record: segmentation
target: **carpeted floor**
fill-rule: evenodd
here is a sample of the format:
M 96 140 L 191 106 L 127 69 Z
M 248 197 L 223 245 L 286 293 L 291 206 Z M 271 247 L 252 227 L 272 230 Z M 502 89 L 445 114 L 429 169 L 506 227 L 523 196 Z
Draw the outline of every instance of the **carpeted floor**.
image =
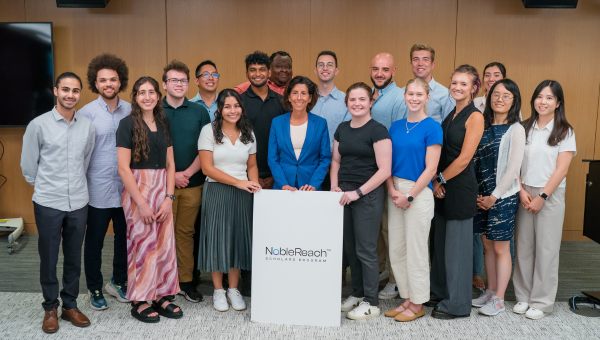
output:
M 199 291 L 205 295 L 204 301 L 198 304 L 189 303 L 180 297 L 177 301 L 184 311 L 185 317 L 180 320 L 163 319 L 158 325 L 145 325 L 130 317 L 128 305 L 119 303 L 105 292 L 110 309 L 99 312 L 91 310 L 86 300 L 85 278 L 82 271 L 79 307 L 93 322 L 89 328 L 81 329 L 61 320 L 59 324 L 61 328 L 54 338 L 67 339 L 242 339 L 355 339 L 379 338 L 418 339 L 600 339 L 600 318 L 581 317 L 570 312 L 566 300 L 584 290 L 600 290 L 600 245 L 593 242 L 563 242 L 561 248 L 560 281 L 555 312 L 542 320 L 532 321 L 509 311 L 514 303 L 514 292 L 511 281 L 507 294 L 507 311 L 496 317 L 486 317 L 478 314 L 474 308 L 469 319 L 450 321 L 441 321 L 429 317 L 431 309 L 427 308 L 428 315 L 413 322 L 403 324 L 384 317 L 358 322 L 347 320 L 341 312 L 341 328 L 264 325 L 250 322 L 250 308 L 242 312 L 231 311 L 223 313 L 215 311 L 211 304 L 212 286 L 208 274 L 203 274 Z M 39 257 L 37 253 L 37 235 L 25 235 L 18 240 L 22 243 L 15 254 L 0 253 L 0 315 L 0 339 L 42 339 L 52 337 L 41 332 L 41 322 L 43 317 L 41 289 L 39 283 Z M 106 281 L 111 276 L 112 236 L 108 236 L 105 241 L 102 270 Z M 382 311 L 399 306 L 401 299 L 381 300 Z M 0 235 L 0 249 L 5 249 L 8 240 L 5 235 Z M 351 289 L 349 285 L 343 289 L 343 296 L 350 295 Z M 289 296 L 291 309 L 297 296 Z M 62 254 L 57 272 L 62 273 Z M 250 299 L 246 299 L 247 305 L 251 305 Z

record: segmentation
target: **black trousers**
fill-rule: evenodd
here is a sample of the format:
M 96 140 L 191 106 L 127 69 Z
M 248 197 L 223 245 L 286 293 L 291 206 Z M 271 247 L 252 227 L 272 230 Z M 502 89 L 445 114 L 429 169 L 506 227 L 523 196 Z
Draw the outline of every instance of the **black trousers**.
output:
M 88 206 L 69 212 L 61 211 L 56 209 L 45 207 L 33 202 L 35 218 L 39 235 L 38 250 L 40 257 L 40 279 L 44 300 L 42 304 L 44 310 L 49 311 L 60 305 L 58 300 L 59 292 L 59 285 L 57 275 L 57 261 L 62 239 L 62 246 L 64 258 L 63 267 L 63 278 L 62 282 L 63 288 L 60 293 L 64 309 L 71 309 L 77 307 L 76 300 L 79 294 L 79 282 L 81 271 L 81 252 L 84 236 L 88 210 Z
M 87 286 L 90 291 L 101 290 L 103 285 L 103 277 L 101 272 L 102 258 L 102 251 L 105 237 L 110 222 L 112 219 L 114 234 L 113 277 L 115 283 L 124 287 L 127 280 L 127 237 L 126 233 L 127 227 L 125 218 L 123 208 L 108 208 L 102 209 L 89 206 L 88 211 L 84 253 L 84 264 Z

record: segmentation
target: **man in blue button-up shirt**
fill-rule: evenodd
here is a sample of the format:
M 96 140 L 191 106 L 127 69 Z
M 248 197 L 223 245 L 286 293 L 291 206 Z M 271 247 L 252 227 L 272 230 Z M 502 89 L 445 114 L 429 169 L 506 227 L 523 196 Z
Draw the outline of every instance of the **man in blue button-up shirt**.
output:
M 214 121 L 217 108 L 217 103 L 218 95 L 217 91 L 220 80 L 220 74 L 218 74 L 216 66 L 213 61 L 207 60 L 202 62 L 197 66 L 195 74 L 195 83 L 198 87 L 199 90 L 196 96 L 189 101 L 202 105 L 208 111 L 210 118 L 210 122 Z
M 374 86 L 373 91 L 374 102 L 371 109 L 371 117 L 375 120 L 383 125 L 389 130 L 393 122 L 407 117 L 408 111 L 404 101 L 404 91 L 398 87 L 392 79 L 395 74 L 396 70 L 394 63 L 394 59 L 392 55 L 388 53 L 380 53 L 373 58 L 371 66 L 371 80 Z
M 101 269 L 104 240 L 111 220 L 114 233 L 114 248 L 112 277 L 106 284 L 106 291 L 122 302 L 128 302 L 125 297 L 127 277 L 127 225 L 121 203 L 123 184 L 118 173 L 117 158 L 116 135 L 120 120 L 129 115 L 131 111 L 131 104 L 121 99 L 118 94 L 127 87 L 128 77 L 128 67 L 122 59 L 110 54 L 103 54 L 93 58 L 88 67 L 87 78 L 89 90 L 99 95 L 97 99 L 84 106 L 79 113 L 91 120 L 96 130 L 95 144 L 87 174 L 87 179 L 90 197 L 84 253 L 84 264 L 90 307 L 95 310 L 101 310 L 109 308 L 102 292 L 103 280 Z
M 411 69 L 415 77 L 423 79 L 429 84 L 430 90 L 430 98 L 427 104 L 427 115 L 437 121 L 441 123 L 456 105 L 455 100 L 451 97 L 448 89 L 434 80 L 431 73 L 435 66 L 435 50 L 431 47 L 425 44 L 416 44 L 411 48 L 410 55 Z

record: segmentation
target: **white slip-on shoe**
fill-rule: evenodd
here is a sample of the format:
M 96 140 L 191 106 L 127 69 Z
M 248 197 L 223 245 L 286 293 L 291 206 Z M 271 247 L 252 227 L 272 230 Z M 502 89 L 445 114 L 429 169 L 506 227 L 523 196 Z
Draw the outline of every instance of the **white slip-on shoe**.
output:
M 229 302 L 234 310 L 240 311 L 246 309 L 246 305 L 244 300 L 243 299 L 241 294 L 237 288 L 229 288 L 227 294 L 227 302 Z
M 218 311 L 224 312 L 229 310 L 229 305 L 226 297 L 226 293 L 224 289 L 218 289 L 220 290 L 215 290 L 213 294 L 213 307 Z
M 359 306 L 347 313 L 346 317 L 353 320 L 365 320 L 371 318 L 380 316 L 380 308 L 377 306 L 371 306 L 367 301 L 361 301 Z
M 341 311 L 343 312 L 347 312 L 352 310 L 360 304 L 364 299 L 364 297 L 360 298 L 355 297 L 351 295 L 343 301 L 341 305 Z
M 482 307 L 489 301 L 493 298 L 491 297 L 494 296 L 495 292 L 491 291 L 488 289 L 480 289 L 482 293 L 480 295 L 477 299 L 472 299 L 472 306 L 481 308 Z
M 524 302 L 518 302 L 513 308 L 513 313 L 520 314 L 525 314 L 529 308 L 529 307 L 528 303 Z
M 378 293 L 378 298 L 381 299 L 392 299 L 399 295 L 397 284 L 388 282 L 384 288 Z
M 547 315 L 547 313 L 535 308 L 531 307 L 527 310 L 526 315 L 527 318 L 535 320 L 540 319 Z

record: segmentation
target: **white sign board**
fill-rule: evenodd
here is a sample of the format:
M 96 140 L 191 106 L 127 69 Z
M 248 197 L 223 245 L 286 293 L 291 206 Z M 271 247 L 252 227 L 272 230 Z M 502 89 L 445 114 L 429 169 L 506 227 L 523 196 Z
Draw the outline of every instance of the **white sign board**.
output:
M 270 190 L 262 190 L 254 196 L 253 230 L 251 318 L 253 322 L 291 325 L 340 326 L 342 246 L 343 242 L 343 208 L 339 203 L 342 193 L 330 192 L 314 192 Z

